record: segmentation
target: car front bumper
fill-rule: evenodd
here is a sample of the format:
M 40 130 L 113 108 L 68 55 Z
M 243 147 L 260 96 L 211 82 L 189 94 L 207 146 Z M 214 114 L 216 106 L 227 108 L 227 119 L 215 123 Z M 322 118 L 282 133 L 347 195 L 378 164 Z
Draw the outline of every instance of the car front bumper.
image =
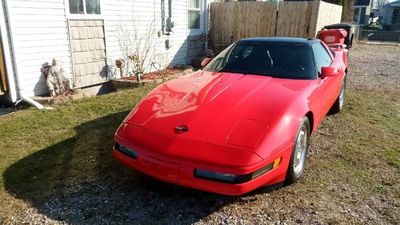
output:
M 177 158 L 145 150 L 138 146 L 134 146 L 136 155 L 128 154 L 119 150 L 114 147 L 113 152 L 113 156 L 118 160 L 129 167 L 162 181 L 178 185 L 197 189 L 205 191 L 227 195 L 240 195 L 251 191 L 259 187 L 266 185 L 272 185 L 283 182 L 285 178 L 293 145 L 289 145 L 267 159 L 255 164 L 246 167 L 230 168 L 213 164 L 209 164 L 206 162 L 196 162 L 188 160 L 184 160 Z M 280 158 L 280 165 L 262 175 L 244 183 L 230 183 L 203 178 L 195 177 L 195 169 L 207 169 L 205 170 L 239 175 L 251 173 L 272 163 L 278 158 Z M 124 145 L 133 146 L 125 142 Z M 120 143 L 120 138 L 117 142 Z

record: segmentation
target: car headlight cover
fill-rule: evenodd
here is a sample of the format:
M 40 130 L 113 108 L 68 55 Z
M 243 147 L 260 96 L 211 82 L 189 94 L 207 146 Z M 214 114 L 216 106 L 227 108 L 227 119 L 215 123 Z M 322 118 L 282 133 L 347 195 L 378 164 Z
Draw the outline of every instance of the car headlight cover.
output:
M 200 178 L 218 181 L 228 183 L 236 183 L 234 184 L 244 183 L 254 179 L 274 169 L 280 165 L 281 158 L 278 158 L 271 163 L 251 173 L 242 175 L 237 175 L 226 173 L 217 172 L 201 169 L 195 169 L 194 172 L 194 176 L 198 178 Z
M 235 181 L 237 180 L 238 176 L 233 174 L 223 173 L 216 172 L 200 169 L 196 169 L 194 173 L 196 177 L 203 178 L 225 182 L 232 183 L 236 183 Z
M 138 153 L 132 149 L 125 146 L 116 142 L 114 146 L 114 148 L 122 153 L 124 153 L 126 155 L 130 156 L 132 158 L 136 159 L 138 157 Z

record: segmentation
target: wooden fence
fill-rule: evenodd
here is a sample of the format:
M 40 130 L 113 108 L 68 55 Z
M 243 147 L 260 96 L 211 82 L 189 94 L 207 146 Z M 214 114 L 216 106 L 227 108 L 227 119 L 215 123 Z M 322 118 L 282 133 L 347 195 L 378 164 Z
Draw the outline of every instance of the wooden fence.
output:
M 274 36 L 275 32 L 276 14 L 276 5 L 268 2 L 213 2 L 210 7 L 210 32 L 209 30 L 210 39 L 215 50 L 218 51 L 224 48 L 235 40 L 245 37 L 258 36 Z
M 209 35 L 211 48 L 218 52 L 234 41 L 239 39 L 248 37 L 275 36 L 304 37 L 306 38 L 315 37 L 318 31 L 324 26 L 330 24 L 339 23 L 341 19 L 342 7 L 340 6 L 320 1 L 283 1 L 278 4 L 271 2 L 259 2 L 212 2 L 210 8 L 210 28 Z

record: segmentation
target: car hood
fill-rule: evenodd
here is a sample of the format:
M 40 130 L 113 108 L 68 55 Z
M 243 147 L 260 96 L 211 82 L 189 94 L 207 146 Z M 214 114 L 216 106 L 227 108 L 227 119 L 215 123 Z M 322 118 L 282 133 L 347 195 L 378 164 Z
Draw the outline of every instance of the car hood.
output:
M 149 93 L 132 111 L 125 120 L 125 123 L 137 126 L 146 129 L 181 138 L 193 140 L 221 146 L 234 146 L 249 149 L 255 149 L 266 133 L 275 122 L 280 119 L 295 98 L 299 97 L 311 82 L 306 80 L 297 80 L 279 79 L 266 76 L 250 75 L 231 73 L 223 73 L 199 71 L 195 73 L 164 83 Z

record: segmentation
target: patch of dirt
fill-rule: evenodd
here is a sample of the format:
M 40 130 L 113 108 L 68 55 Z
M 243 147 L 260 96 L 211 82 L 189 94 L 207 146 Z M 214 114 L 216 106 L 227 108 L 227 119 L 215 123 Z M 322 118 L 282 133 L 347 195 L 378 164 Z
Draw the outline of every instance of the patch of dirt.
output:
M 350 50 L 349 58 L 350 60 L 350 72 L 351 78 L 350 87 L 359 88 L 364 88 L 380 90 L 386 89 L 397 90 L 400 88 L 400 46 L 378 45 L 359 44 Z

